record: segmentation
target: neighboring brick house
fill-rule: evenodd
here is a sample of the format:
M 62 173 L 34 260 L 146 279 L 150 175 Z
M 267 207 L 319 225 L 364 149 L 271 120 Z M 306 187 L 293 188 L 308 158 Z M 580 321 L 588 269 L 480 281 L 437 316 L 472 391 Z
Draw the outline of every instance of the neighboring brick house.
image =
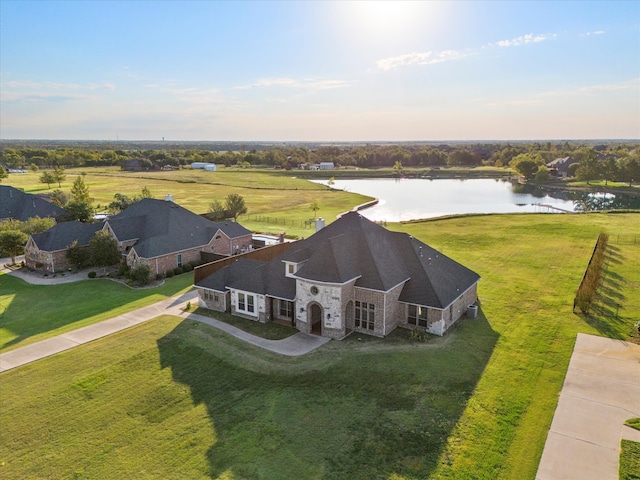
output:
M 273 320 L 288 321 L 300 331 L 340 339 L 355 331 L 383 337 L 399 326 L 414 328 L 420 325 L 432 334 L 443 335 L 476 301 L 479 275 L 407 234 L 389 231 L 354 212 L 350 212 L 305 240 L 298 241 L 283 254 L 268 262 L 241 259 L 196 283 L 200 306 L 263 322 Z
M 53 273 L 67 270 L 71 265 L 66 256 L 66 252 L 69 246 L 76 242 L 79 247 L 87 247 L 90 240 L 105 225 L 101 223 L 86 224 L 76 221 L 60 223 L 44 232 L 30 236 L 25 247 L 25 262 L 28 267 Z
M 557 158 L 550 162 L 545 165 L 549 169 L 549 173 L 553 176 L 564 178 L 568 177 L 569 166 L 579 161 L 570 156 L 567 157 Z
M 22 221 L 26 221 L 30 218 L 37 217 L 43 218 L 47 217 L 56 218 L 62 217 L 67 215 L 66 211 L 60 207 L 36 195 L 26 193 L 16 188 L 5 185 L 0 185 L 0 219 L 13 219 Z
M 153 273 L 162 273 L 193 261 L 200 261 L 202 251 L 227 256 L 248 251 L 252 248 L 252 232 L 236 222 L 213 222 L 189 211 L 169 200 L 164 201 L 146 198 L 134 204 L 119 214 L 108 219 L 105 227 L 117 240 L 128 265 L 132 266 L 142 262 L 150 266 Z
M 25 261 L 30 268 L 40 268 L 52 272 L 64 270 L 69 266 L 66 260 L 66 250 L 75 240 L 79 246 L 87 246 L 92 236 L 100 229 L 109 232 L 117 242 L 127 264 L 131 266 L 141 263 L 149 265 L 153 274 L 161 274 L 187 263 L 201 260 L 201 253 L 205 252 L 228 256 L 250 250 L 252 243 L 252 232 L 235 222 L 212 222 L 179 206 L 171 201 L 164 201 L 146 198 L 134 204 L 119 214 L 107 219 L 102 223 L 84 224 L 73 222 L 62 223 L 45 232 L 30 237 L 25 250 Z

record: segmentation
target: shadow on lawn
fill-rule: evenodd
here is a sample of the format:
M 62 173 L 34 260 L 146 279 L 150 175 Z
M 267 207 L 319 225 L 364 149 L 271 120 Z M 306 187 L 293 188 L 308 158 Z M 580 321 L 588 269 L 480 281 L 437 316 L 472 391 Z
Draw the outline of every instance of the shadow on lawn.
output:
M 392 349 L 381 340 L 382 348 L 365 351 L 350 351 L 347 344 L 334 341 L 312 354 L 294 359 L 264 353 L 251 346 L 237 348 L 226 344 L 226 338 L 209 337 L 208 327 L 186 320 L 157 342 L 162 368 L 171 367 L 173 380 L 189 386 L 194 404 L 205 403 L 216 439 L 207 454 L 211 476 L 215 479 L 227 471 L 241 478 L 303 479 L 308 478 L 359 479 L 388 478 L 394 474 L 425 478 L 435 469 L 448 438 L 462 413 L 491 355 L 498 338 L 480 308 L 478 318 L 461 320 L 460 325 L 444 339 L 433 339 L 428 344 L 394 342 Z M 245 368 L 231 359 L 236 356 L 256 363 L 256 368 Z
M 607 259 L 603 272 L 601 284 L 598 288 L 594 304 L 591 308 L 589 313 L 583 317 L 586 323 L 594 328 L 605 337 L 627 340 L 631 331 L 631 322 L 624 318 L 624 309 L 627 299 L 622 292 L 625 280 L 621 275 L 614 271 L 616 265 L 624 263 L 625 259 L 619 252 L 618 248 L 614 246 L 607 246 Z

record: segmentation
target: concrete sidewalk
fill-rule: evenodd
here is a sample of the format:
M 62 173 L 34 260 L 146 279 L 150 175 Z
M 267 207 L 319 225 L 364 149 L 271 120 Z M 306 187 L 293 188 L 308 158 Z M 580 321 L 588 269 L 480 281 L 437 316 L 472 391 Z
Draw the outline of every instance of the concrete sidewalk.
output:
M 269 340 L 258 337 L 220 321 L 204 316 L 192 314 L 184 310 L 187 302 L 197 303 L 197 292 L 193 290 L 179 297 L 170 299 L 82 328 L 23 347 L 0 354 L 0 373 L 95 340 L 144 322 L 164 314 L 173 315 L 207 324 L 224 331 L 248 343 L 279 354 L 289 356 L 298 356 L 306 354 L 328 342 L 328 338 L 310 335 L 301 332 L 281 340 Z
M 631 418 L 640 417 L 640 346 L 628 342 L 578 333 L 576 342 L 536 477 L 540 480 L 578 479 L 583 480 L 615 480 L 619 478 L 620 440 L 624 438 L 640 441 L 640 432 L 625 426 L 624 422 Z

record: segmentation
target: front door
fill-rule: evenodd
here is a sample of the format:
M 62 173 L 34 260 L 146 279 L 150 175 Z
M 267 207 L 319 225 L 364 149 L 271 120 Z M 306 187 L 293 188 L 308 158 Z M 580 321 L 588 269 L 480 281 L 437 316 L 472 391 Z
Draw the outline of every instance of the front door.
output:
M 313 304 L 310 309 L 311 323 L 311 334 L 322 335 L 322 311 L 321 307 L 317 304 Z

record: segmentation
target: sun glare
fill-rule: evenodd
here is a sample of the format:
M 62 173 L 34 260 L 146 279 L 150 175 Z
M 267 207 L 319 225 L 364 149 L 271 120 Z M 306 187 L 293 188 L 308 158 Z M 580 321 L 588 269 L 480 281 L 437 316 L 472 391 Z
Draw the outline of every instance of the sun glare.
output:
M 349 31 L 358 36 L 365 37 L 374 42 L 395 43 L 401 39 L 409 39 L 432 27 L 440 2 L 430 1 L 368 1 L 339 2 L 335 4 L 339 10 L 339 16 L 346 24 Z

